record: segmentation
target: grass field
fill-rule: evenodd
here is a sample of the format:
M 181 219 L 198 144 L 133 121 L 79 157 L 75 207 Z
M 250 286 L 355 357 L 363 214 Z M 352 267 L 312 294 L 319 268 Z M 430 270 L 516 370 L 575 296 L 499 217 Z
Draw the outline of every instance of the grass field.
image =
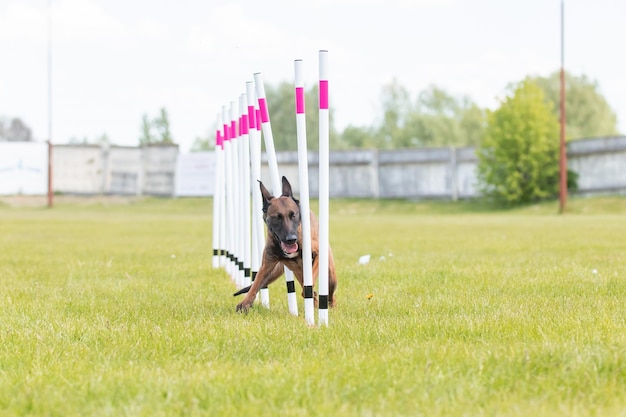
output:
M 270 287 L 272 309 L 255 306 L 247 316 L 235 313 L 234 285 L 223 271 L 211 269 L 211 199 L 110 201 L 106 199 L 59 201 L 54 209 L 0 204 L 0 416 L 451 416 L 626 416 L 626 198 L 569 199 L 569 214 L 559 217 L 556 202 L 506 211 L 493 211 L 474 203 L 371 201 L 332 201 L 331 239 L 339 272 L 338 307 L 330 311 L 329 328 L 307 328 L 302 317 L 288 315 L 283 280 Z M 371 263 L 359 266 L 357 259 L 371 253 Z

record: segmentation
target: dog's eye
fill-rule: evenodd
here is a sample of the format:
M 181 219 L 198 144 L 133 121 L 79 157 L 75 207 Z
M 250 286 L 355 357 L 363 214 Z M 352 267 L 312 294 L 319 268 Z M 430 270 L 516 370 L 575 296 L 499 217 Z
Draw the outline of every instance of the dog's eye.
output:
M 290 219 L 292 220 L 296 220 L 297 218 L 297 213 L 293 212 L 290 212 Z

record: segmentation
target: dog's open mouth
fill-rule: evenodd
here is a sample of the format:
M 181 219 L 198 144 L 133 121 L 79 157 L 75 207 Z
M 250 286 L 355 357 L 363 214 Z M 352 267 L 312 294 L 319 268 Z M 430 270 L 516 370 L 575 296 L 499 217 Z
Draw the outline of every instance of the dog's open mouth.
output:
M 292 257 L 296 255 L 297 255 L 298 247 L 298 243 L 288 244 L 284 242 L 280 243 L 281 248 L 286 256 L 288 257 Z

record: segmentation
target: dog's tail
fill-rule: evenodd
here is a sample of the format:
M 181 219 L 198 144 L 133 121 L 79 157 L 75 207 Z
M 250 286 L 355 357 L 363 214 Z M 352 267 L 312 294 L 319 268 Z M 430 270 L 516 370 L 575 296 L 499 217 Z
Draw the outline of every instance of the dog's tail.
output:
M 251 286 L 252 285 L 245 287 L 239 290 L 233 294 L 233 296 L 237 296 L 248 292 L 250 290 Z

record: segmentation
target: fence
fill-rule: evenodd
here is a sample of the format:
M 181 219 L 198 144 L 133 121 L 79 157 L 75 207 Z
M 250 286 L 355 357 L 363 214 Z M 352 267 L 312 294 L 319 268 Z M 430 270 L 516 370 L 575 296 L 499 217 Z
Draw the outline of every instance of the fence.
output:
M 153 195 L 160 196 L 212 196 L 214 184 L 214 156 L 212 152 L 193 154 L 180 154 L 178 146 L 118 147 L 103 148 L 98 146 L 55 145 L 53 152 L 53 179 L 55 191 L 71 194 Z M 474 148 L 424 148 L 396 150 L 363 150 L 335 151 L 330 153 L 330 196 L 362 198 L 461 199 L 476 197 L 476 158 Z M 568 143 L 568 168 L 578 174 L 579 194 L 613 193 L 626 194 L 626 136 L 576 140 Z M 0 142 L 0 194 L 45 194 L 47 183 L 47 145 L 39 143 L 14 143 Z M 277 157 L 281 175 L 287 175 L 297 195 L 299 191 L 297 152 L 279 152 Z M 309 190 L 312 197 L 318 196 L 317 153 L 309 153 Z M 267 164 L 265 160 L 260 179 L 270 185 Z

